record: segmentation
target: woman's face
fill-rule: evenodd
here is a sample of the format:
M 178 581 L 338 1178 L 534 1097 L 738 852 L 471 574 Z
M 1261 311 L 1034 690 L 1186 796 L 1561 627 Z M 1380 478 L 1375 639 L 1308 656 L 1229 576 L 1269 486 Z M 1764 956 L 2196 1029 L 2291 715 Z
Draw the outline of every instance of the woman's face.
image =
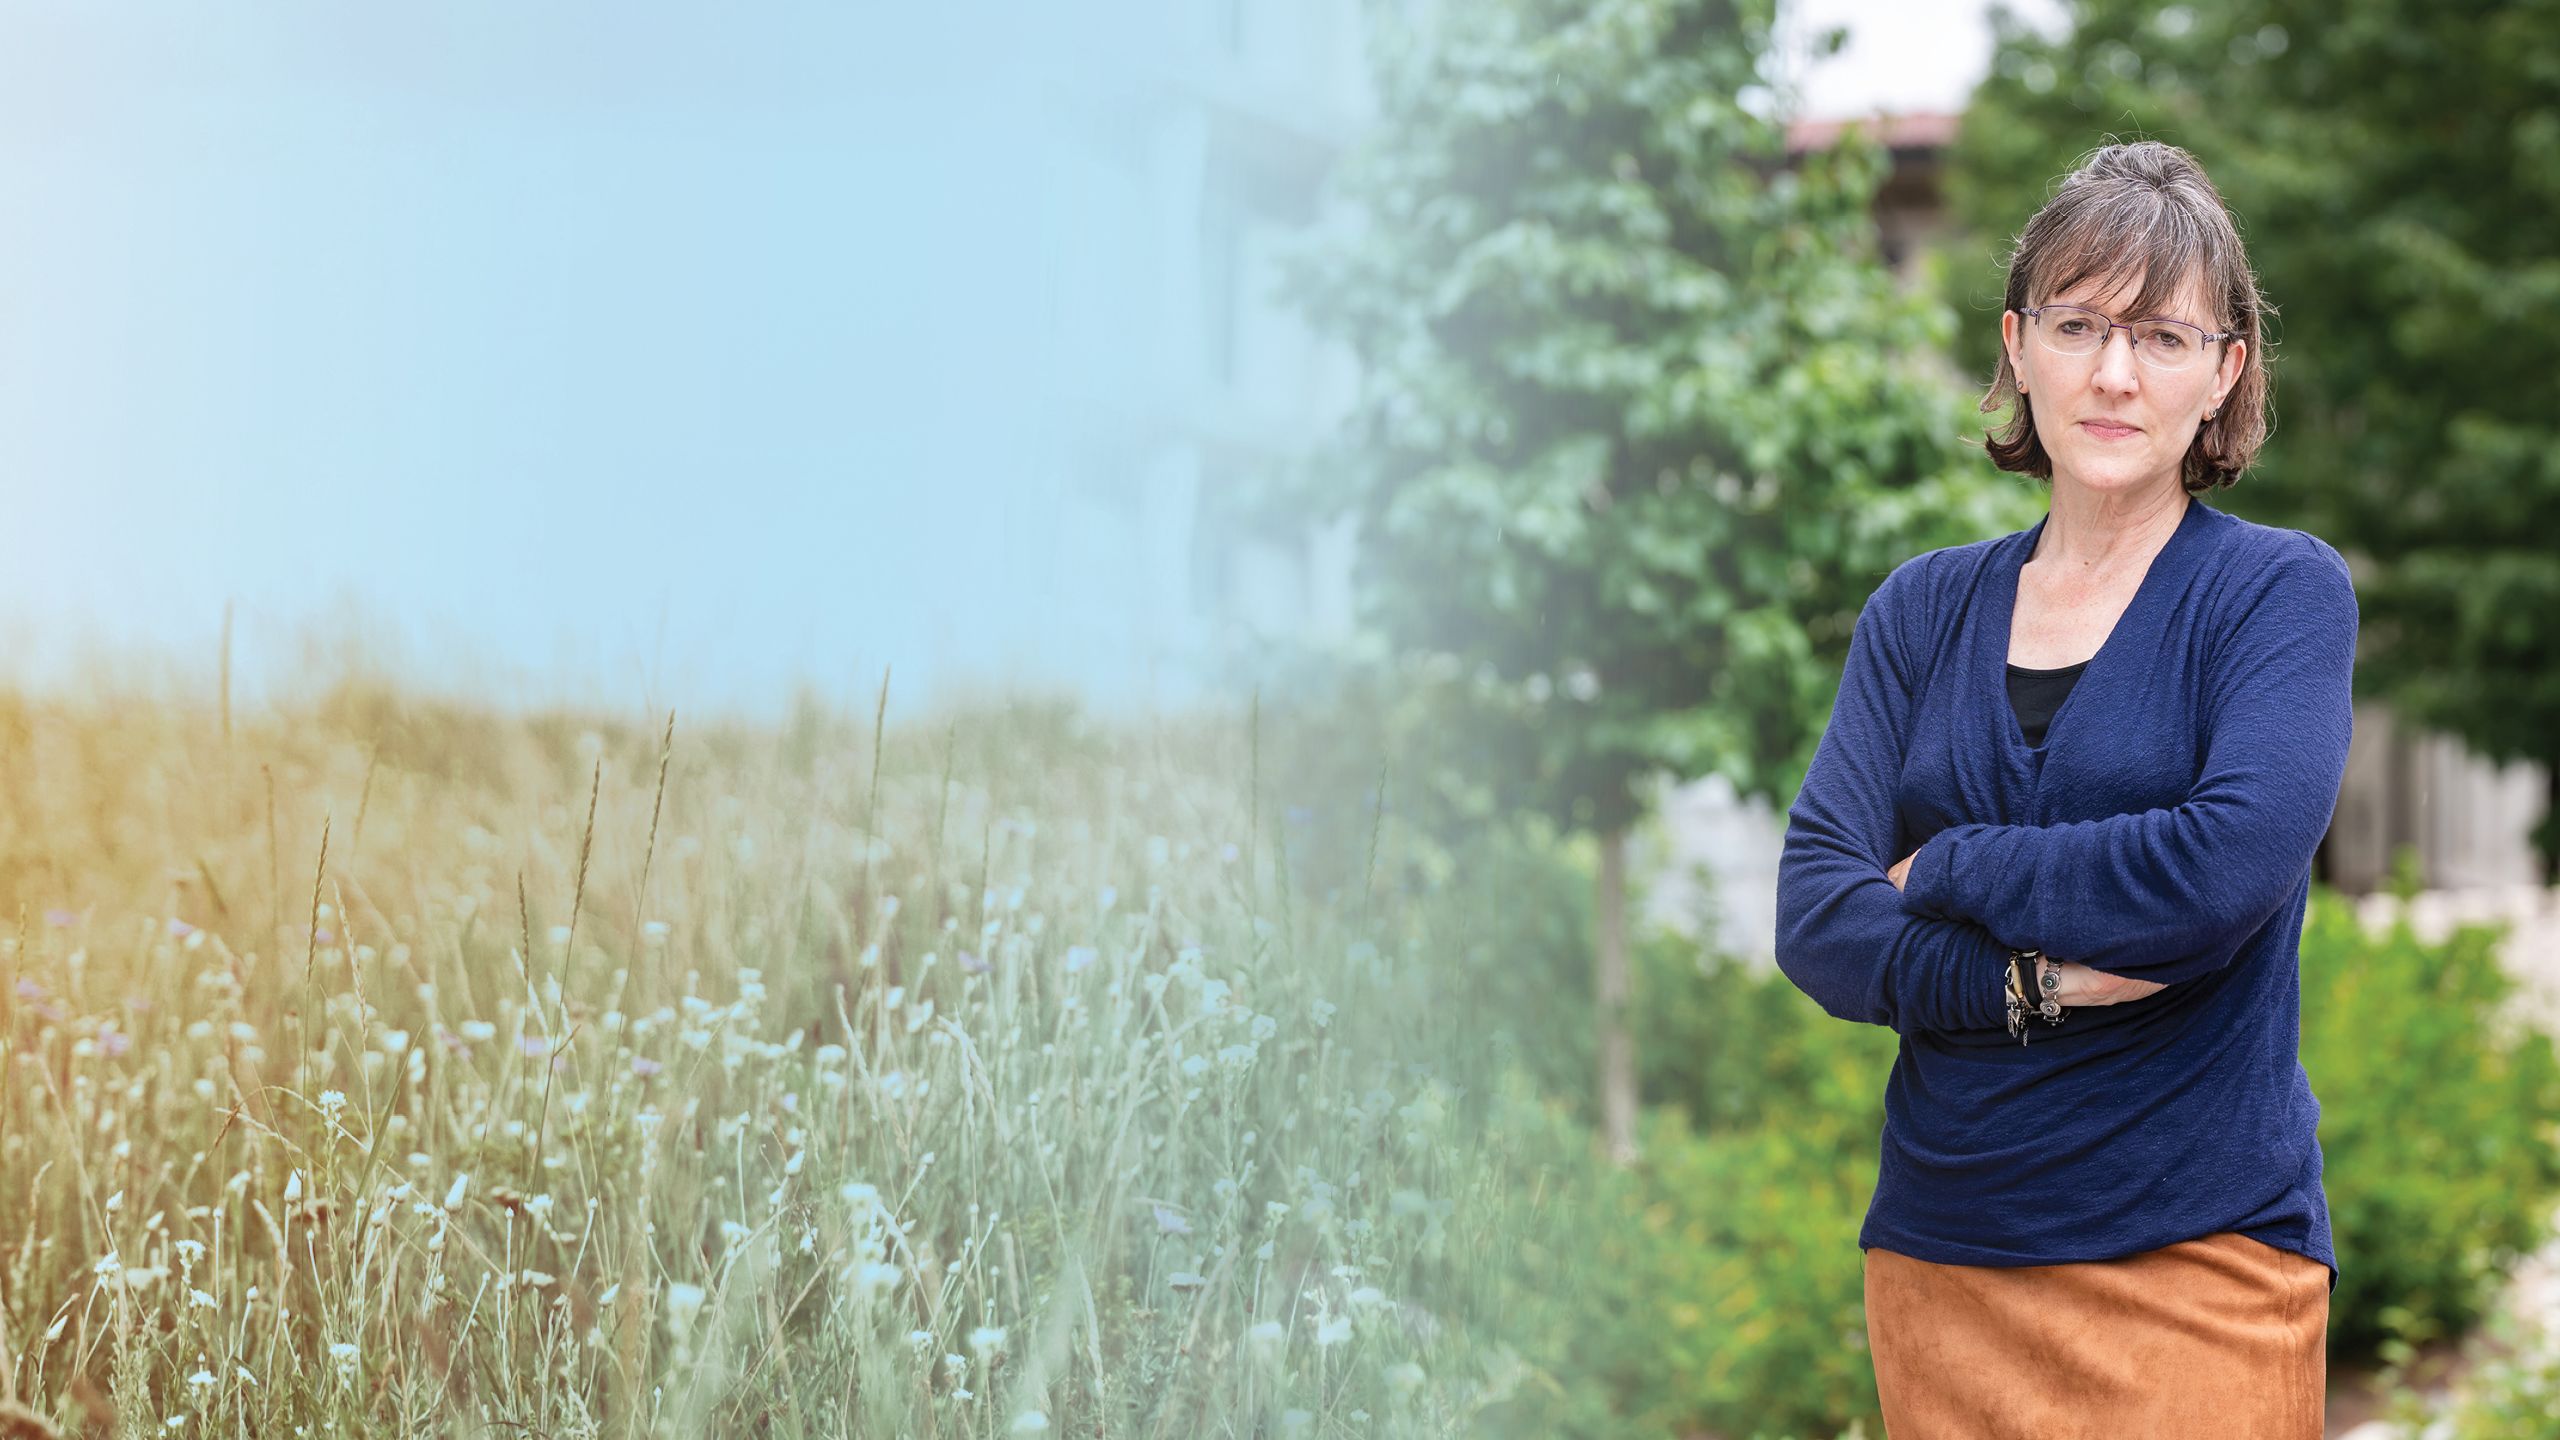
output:
M 2176 486 L 2180 467 L 2206 412 L 2219 406 L 2244 369 L 2246 344 L 2238 339 L 2211 343 L 2183 370 L 2164 370 L 2136 358 L 2130 330 L 2111 330 L 2097 352 L 2072 356 L 2047 347 L 2020 313 L 2007 310 L 2001 322 L 2011 367 L 2026 395 L 2042 445 L 2052 461 L 2056 483 L 2071 482 L 2100 493 L 2136 492 L 2153 485 Z M 2178 303 L 2158 316 L 2129 316 L 2120 309 L 2140 291 L 2140 274 L 2115 281 L 2087 280 L 2045 301 L 2087 307 L 2120 322 L 2156 318 L 2184 321 L 2210 333 L 2218 327 L 2193 280 Z

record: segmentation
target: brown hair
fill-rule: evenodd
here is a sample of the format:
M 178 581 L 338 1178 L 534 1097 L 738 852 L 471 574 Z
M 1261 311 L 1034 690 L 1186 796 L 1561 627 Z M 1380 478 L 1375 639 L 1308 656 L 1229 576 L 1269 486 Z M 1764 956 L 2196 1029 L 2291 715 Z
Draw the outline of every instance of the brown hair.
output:
M 2134 317 L 2158 315 L 2200 273 L 2212 331 L 2232 331 L 2246 347 L 2243 370 L 2211 420 L 2201 423 L 2182 463 L 2181 482 L 2190 493 L 2230 486 L 2249 466 L 2270 431 L 2270 385 L 2260 319 L 2275 312 L 2260 293 L 2232 216 L 2192 153 L 2164 142 L 2106 144 L 2081 161 L 2017 236 L 2009 256 L 2004 310 L 2026 309 L 2085 280 L 2141 272 L 2142 288 L 2125 313 Z M 2013 402 L 2016 410 L 1984 443 L 1999 468 L 2050 480 L 2053 470 L 2004 345 L 1990 390 L 1977 408 L 1986 414 Z

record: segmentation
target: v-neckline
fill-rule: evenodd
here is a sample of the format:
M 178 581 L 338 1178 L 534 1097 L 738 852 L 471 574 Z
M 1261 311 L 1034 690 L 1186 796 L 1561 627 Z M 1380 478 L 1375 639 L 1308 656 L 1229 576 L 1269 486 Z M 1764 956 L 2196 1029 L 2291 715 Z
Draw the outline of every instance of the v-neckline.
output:
M 2014 551 L 1998 565 L 1990 593 L 1991 605 L 1978 648 L 2006 747 L 2039 760 L 2049 752 L 2072 711 L 2071 702 L 2107 671 L 2107 657 L 2123 648 L 2115 641 L 2131 627 L 2146 625 L 2161 596 L 2172 588 L 2205 521 L 2206 503 L 2189 495 L 2186 509 L 2172 534 L 2151 559 L 2133 594 L 2096 651 L 2083 662 L 2079 677 L 2047 720 L 2043 742 L 2029 745 L 2006 689 L 2010 637 L 2023 565 L 2032 557 L 2050 516 L 2050 510 L 2022 535 Z

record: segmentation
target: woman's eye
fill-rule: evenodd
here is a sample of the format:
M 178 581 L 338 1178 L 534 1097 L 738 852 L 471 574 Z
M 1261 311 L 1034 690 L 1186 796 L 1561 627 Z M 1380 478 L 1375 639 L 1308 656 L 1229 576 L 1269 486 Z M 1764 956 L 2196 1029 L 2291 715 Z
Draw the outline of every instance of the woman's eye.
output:
M 2175 333 L 2163 331 L 2155 333 L 2151 338 L 2151 343 L 2157 348 L 2173 351 L 2183 347 L 2185 339 Z
M 2086 332 L 2088 328 L 2087 322 L 2075 319 L 2064 319 L 2060 325 L 2061 333 L 2068 335 L 2078 335 Z

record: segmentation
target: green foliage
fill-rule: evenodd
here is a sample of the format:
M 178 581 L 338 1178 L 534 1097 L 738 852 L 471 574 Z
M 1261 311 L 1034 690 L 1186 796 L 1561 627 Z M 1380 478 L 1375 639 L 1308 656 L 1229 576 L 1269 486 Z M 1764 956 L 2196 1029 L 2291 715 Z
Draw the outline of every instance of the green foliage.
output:
M 1699 1129 L 1715 1132 L 1800 1123 L 1809 1106 L 1824 1124 L 1845 1114 L 1863 1124 L 1869 1152 L 1881 1127 L 1883 1078 L 1896 1052 L 1895 1036 L 1883 1027 L 1830 1024 L 1799 990 L 1765 967 L 1747 965 L 1674 934 L 1656 931 L 1641 942 L 1636 955 L 1637 1030 L 1645 1103 L 1676 1107 Z M 1844 1056 L 1851 1072 L 1848 1085 L 1836 1084 Z M 1833 1093 L 1821 1094 L 1828 1078 Z
M 2367 641 L 2359 659 L 2359 686 L 2498 760 L 2533 759 L 2560 773 L 2560 560 L 2547 538 L 2560 526 L 2560 279 L 2548 233 L 2560 196 L 2560 2 L 2449 6 L 2418 0 L 2240 0 L 2206 7 L 2146 0 L 2076 0 L 2069 36 L 2056 43 L 2004 17 L 1992 74 L 1973 96 L 1951 168 L 1949 200 L 1962 228 L 1951 273 L 1963 314 L 1997 316 L 2004 245 L 2080 155 L 2108 139 L 2159 138 L 2195 152 L 2239 217 L 2266 292 L 2283 314 L 2270 349 L 2280 430 L 2236 496 L 2236 507 L 2312 531 L 2375 564 L 2358 579 Z M 1997 360 L 1996 323 L 1966 333 L 1965 362 L 1987 377 Z M 2560 813 L 2548 813 L 2536 838 L 2547 856 L 2560 857 Z
M 2560 1440 L 2560 1342 L 2549 1325 L 2499 1315 L 2492 1320 L 2484 1361 L 2459 1382 L 2453 1403 L 2432 1411 L 2423 1394 L 2400 1384 L 2394 1371 L 2390 1420 L 2405 1427 L 2405 1433 L 2425 1433 L 2435 1440 Z
M 2332 1298 L 2332 1354 L 2360 1359 L 2384 1351 L 2387 1342 L 2461 1333 L 2473 1325 L 2516 1258 L 2540 1244 L 2560 1176 L 2551 1118 L 2560 1114 L 2560 1072 L 2550 1039 L 2505 1008 L 2515 985 L 2495 954 L 2501 927 L 2462 926 L 2440 944 L 2426 944 L 2402 921 L 2383 933 L 2366 934 L 2347 904 L 2319 891 L 2304 928 L 2302 1062 L 2322 1106 L 2321 1135 L 2340 1279 Z
M 1613 1167 L 1561 1104 L 1503 1120 L 1507 1142 L 1543 1159 L 1513 1184 L 1518 1209 L 1500 1227 L 1522 1238 L 1522 1291 L 1505 1305 L 1514 1342 L 1542 1375 L 1488 1417 L 1502 1436 L 1831 1436 L 1862 1418 L 1867 1435 L 1882 1434 L 1865 1340 L 1858 1231 L 1875 1184 L 1883 1082 L 1896 1046 L 1889 1031 L 1832 1023 L 1775 974 L 1653 934 L 1637 948 L 1638 1014 L 1654 1017 L 1645 1032 L 1649 1097 L 1695 1078 L 1709 1093 L 1647 1109 L 1638 1164 Z
M 1864 1335 L 1858 1227 L 1876 1176 L 1873 1137 L 1854 1142 L 1858 1107 L 1841 1112 L 1840 1124 L 1804 1130 L 1775 1123 L 1725 1135 L 1694 1131 L 1676 1108 L 1646 1112 L 1640 1164 L 1626 1168 L 1609 1164 L 1581 1124 L 1551 1105 L 1540 1118 L 1516 1113 L 1504 1122 L 1508 1142 L 1542 1161 L 1519 1175 L 1501 1229 L 1516 1245 L 1521 1286 L 1505 1303 L 1506 1329 L 1536 1377 L 1483 1417 L 1487 1435 L 1558 1440 L 1710 1434 L 1760 1440 L 1837 1435 L 1846 1417 L 1865 1416 L 1865 1434 L 1881 1435 Z
M 1595 1060 L 1590 962 L 1594 861 L 1587 842 L 1575 843 L 1533 817 L 1498 817 L 1481 776 L 1469 773 L 1430 699 L 1431 689 L 1392 669 L 1330 664 L 1310 669 L 1281 688 L 1289 699 L 1264 717 L 1263 844 L 1291 876 L 1289 893 L 1352 916 L 1382 948 L 1427 954 L 1439 985 L 1428 1019 L 1465 1038 L 1463 1083 L 1484 1090 L 1497 1069 L 1515 1064 L 1530 1074 L 1539 1093 L 1581 1095 L 1577 1113 L 1594 1113 L 1588 1098 Z
M 1319 328 L 1347 342 L 1363 366 L 1364 390 L 1344 444 L 1293 480 L 1292 520 L 1349 509 L 1361 520 L 1364 618 L 1398 650 L 1433 667 L 1458 766 L 1491 787 L 1498 811 L 1537 808 L 1566 830 L 1614 831 L 1633 821 L 1653 773 L 1728 774 L 1745 793 L 1790 799 L 1827 712 L 1856 610 L 1886 570 L 1915 551 L 1999 529 L 1995 495 L 2024 493 L 1958 464 L 1956 403 L 1926 360 L 1953 332 L 1944 308 L 1902 292 L 1876 258 L 1870 206 L 1886 157 L 1865 135 L 1790 170 L 1778 126 L 1745 106 L 1769 42 L 1769 0 L 1490 0 L 1432 9 L 1431 28 L 1406 34 L 1381 15 L 1381 119 L 1346 168 L 1345 195 L 1365 228 L 1290 259 L 1287 289 Z

